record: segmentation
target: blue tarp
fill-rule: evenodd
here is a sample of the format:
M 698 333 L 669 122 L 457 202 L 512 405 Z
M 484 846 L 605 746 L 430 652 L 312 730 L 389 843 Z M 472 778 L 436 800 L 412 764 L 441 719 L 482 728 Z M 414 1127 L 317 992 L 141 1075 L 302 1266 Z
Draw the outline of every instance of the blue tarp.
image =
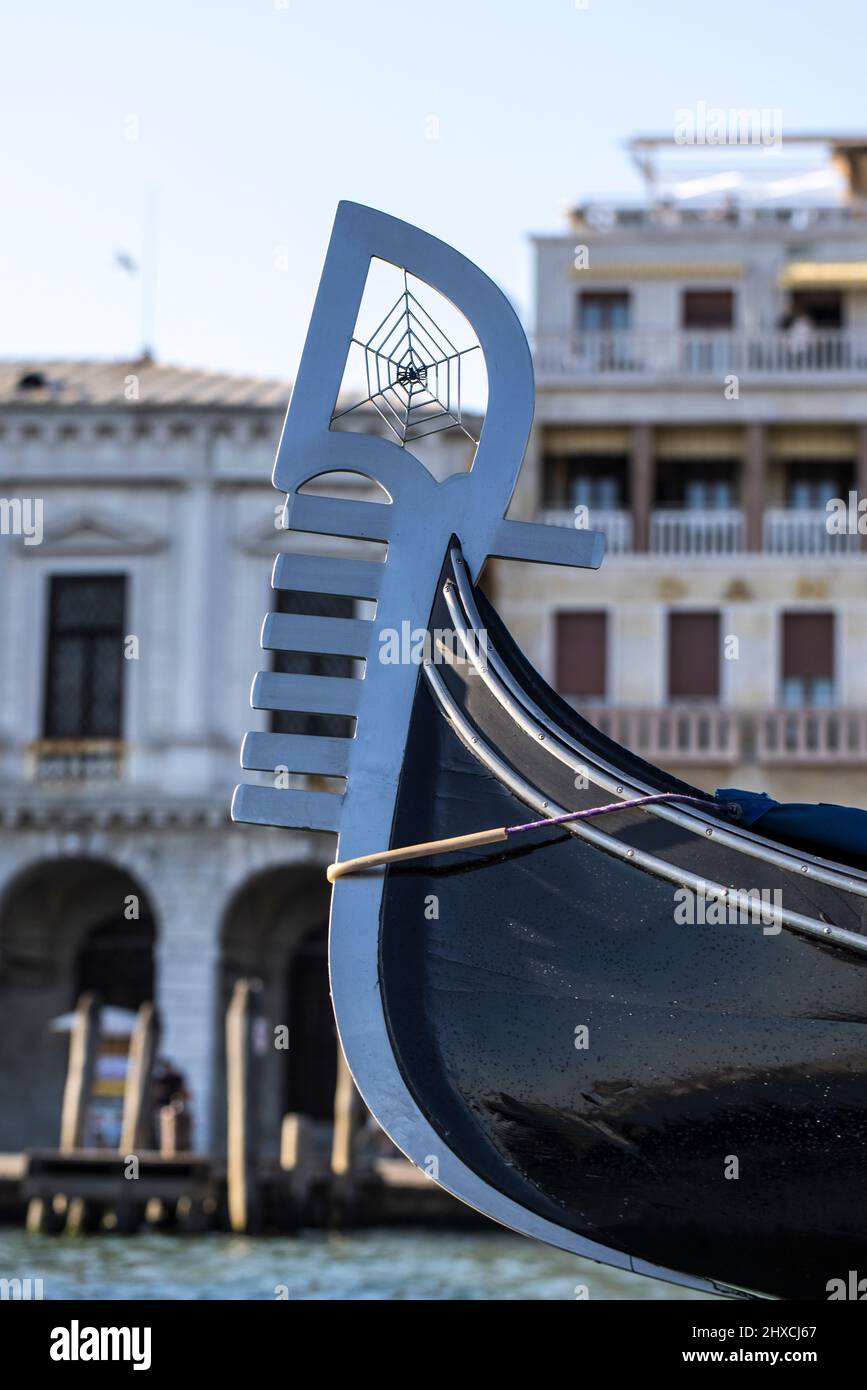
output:
M 715 794 L 718 799 L 740 807 L 739 823 L 771 838 L 781 841 L 796 841 L 814 846 L 817 853 L 831 858 L 844 859 L 851 855 L 867 856 L 867 810 L 824 803 L 779 803 L 767 795 L 734 788 L 719 788 Z

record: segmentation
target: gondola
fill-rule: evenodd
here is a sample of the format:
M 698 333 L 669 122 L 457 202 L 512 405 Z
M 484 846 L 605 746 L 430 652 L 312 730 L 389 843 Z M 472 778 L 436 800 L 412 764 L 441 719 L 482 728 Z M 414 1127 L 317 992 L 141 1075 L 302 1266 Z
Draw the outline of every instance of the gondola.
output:
M 505 519 L 533 415 L 532 369 L 524 334 L 504 296 L 481 272 L 445 244 L 374 210 L 341 203 L 275 467 L 274 484 L 287 494 L 286 525 L 305 536 L 306 548 L 277 558 L 274 585 L 375 601 L 373 620 L 270 615 L 261 634 L 266 649 L 347 654 L 364 661 L 363 677 L 260 674 L 253 683 L 253 707 L 351 718 L 353 737 L 250 733 L 241 752 L 244 768 L 340 779 L 341 791 L 245 783 L 236 790 L 232 813 L 238 821 L 337 832 L 330 934 L 331 991 L 339 1033 L 350 1068 L 369 1108 L 400 1149 L 446 1189 L 508 1227 L 597 1261 L 727 1295 L 819 1300 L 867 1263 L 867 936 L 864 932 L 867 862 L 857 851 L 836 858 L 807 841 L 772 838 L 736 818 L 739 802 L 687 785 L 608 739 L 551 690 L 523 657 L 477 583 L 489 555 L 576 566 L 582 593 L 603 556 L 600 536 Z M 473 468 L 438 484 L 397 442 L 334 430 L 336 402 L 370 259 L 375 255 L 406 269 L 459 305 L 477 333 L 489 372 L 488 408 Z M 362 473 L 385 489 L 385 504 L 305 492 L 309 481 L 333 471 Z M 386 544 L 384 561 L 322 558 L 315 538 L 336 535 Z M 417 662 L 380 661 L 382 634 L 407 624 L 427 634 Z M 383 388 L 414 404 L 403 353 Z M 447 852 L 417 848 L 469 835 L 476 841 Z

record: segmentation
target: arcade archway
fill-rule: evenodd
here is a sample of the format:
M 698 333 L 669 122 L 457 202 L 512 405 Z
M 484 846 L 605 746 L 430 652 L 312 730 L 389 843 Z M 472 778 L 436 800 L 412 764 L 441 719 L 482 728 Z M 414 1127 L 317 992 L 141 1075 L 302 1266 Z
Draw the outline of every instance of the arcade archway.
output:
M 38 862 L 26 868 L 11 882 L 0 903 L 0 1150 L 54 1145 L 58 1142 L 61 1104 L 68 1057 L 67 1040 L 50 1032 L 51 1020 L 71 1010 L 84 990 L 96 990 L 104 1003 L 131 1010 L 154 996 L 154 957 L 155 923 L 147 894 L 126 870 L 105 861 L 71 858 Z

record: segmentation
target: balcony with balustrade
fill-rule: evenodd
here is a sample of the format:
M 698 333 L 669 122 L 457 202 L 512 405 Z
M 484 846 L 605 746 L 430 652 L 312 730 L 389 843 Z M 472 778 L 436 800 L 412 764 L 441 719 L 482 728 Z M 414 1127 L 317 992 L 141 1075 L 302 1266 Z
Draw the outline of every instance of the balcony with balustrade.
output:
M 714 705 L 695 704 L 669 707 L 644 707 L 595 705 L 579 708 L 579 713 L 608 737 L 655 763 L 664 766 L 682 764 L 734 765 L 741 760 L 740 729 L 736 712 Z
M 806 379 L 867 381 L 867 333 L 842 330 L 814 331 L 803 337 L 790 332 L 692 331 L 639 330 L 583 331 L 564 336 L 539 334 L 534 345 L 536 376 L 540 386 L 622 381 L 625 386 L 657 381 L 719 381 L 728 374 L 764 383 L 800 382 Z
M 745 512 L 741 509 L 692 509 L 656 508 L 650 511 L 647 553 L 669 557 L 709 558 L 737 555 L 747 551 Z M 761 554 L 783 558 L 847 556 L 858 555 L 861 537 L 856 533 L 836 534 L 829 530 L 827 512 L 823 509 L 769 508 L 763 512 Z M 552 525 L 573 526 L 578 523 L 605 533 L 608 557 L 635 554 L 633 517 L 628 509 L 590 510 L 585 514 L 579 509 L 548 507 L 538 514 L 538 520 Z
M 675 767 L 686 765 L 732 767 L 740 763 L 754 763 L 760 766 L 844 769 L 867 766 L 867 710 L 840 708 L 779 708 L 750 712 L 706 704 L 659 707 L 592 705 L 578 707 L 579 713 L 609 737 L 657 765 Z

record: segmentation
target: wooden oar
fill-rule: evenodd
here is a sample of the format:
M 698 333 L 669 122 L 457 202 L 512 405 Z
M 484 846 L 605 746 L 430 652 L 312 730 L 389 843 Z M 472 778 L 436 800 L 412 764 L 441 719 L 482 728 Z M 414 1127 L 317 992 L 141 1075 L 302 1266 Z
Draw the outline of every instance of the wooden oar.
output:
M 326 878 L 333 884 L 337 879 L 366 869 L 399 861 L 449 853 L 506 840 L 510 836 L 535 829 L 563 824 L 572 821 L 674 800 L 710 807 L 716 805 L 712 798 L 696 797 L 674 793 L 650 795 L 571 812 L 518 825 L 499 827 L 472 833 L 377 852 L 330 864 L 326 870 Z

